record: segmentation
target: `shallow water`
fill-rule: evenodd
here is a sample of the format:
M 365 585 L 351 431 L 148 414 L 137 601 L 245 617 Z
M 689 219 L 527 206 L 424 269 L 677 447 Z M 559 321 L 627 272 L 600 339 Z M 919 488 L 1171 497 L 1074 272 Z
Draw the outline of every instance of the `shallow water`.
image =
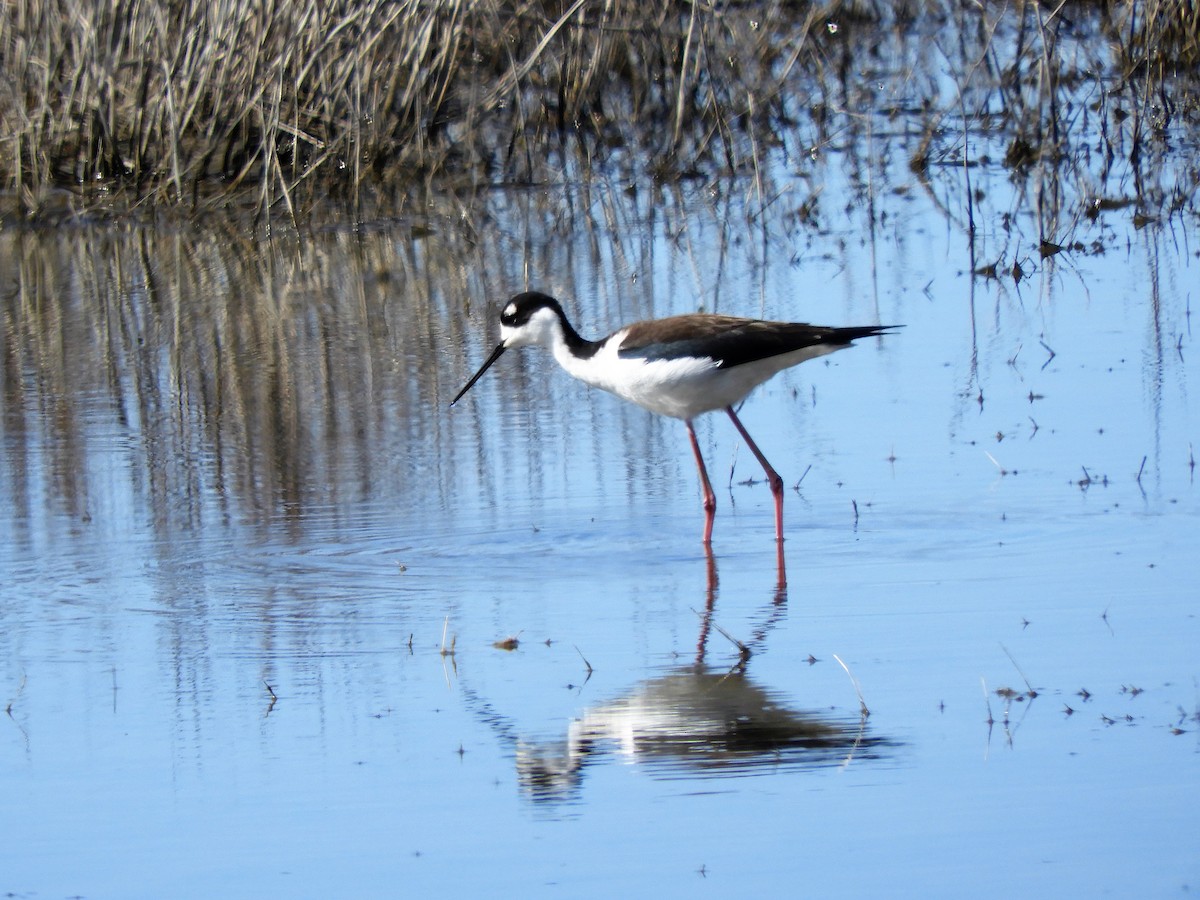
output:
M 1033 217 L 988 215 L 974 251 L 899 160 L 879 162 L 871 211 L 852 205 L 814 232 L 782 210 L 746 227 L 751 185 L 718 183 L 636 191 L 599 183 L 488 195 L 488 241 L 463 235 L 450 209 L 419 228 L 393 223 L 252 241 L 237 224 L 176 232 L 80 227 L 56 233 L 0 232 L 4 324 L 0 676 L 0 889 L 17 896 L 386 896 L 402 891 L 751 892 L 960 895 L 1178 896 L 1198 884 L 1200 688 L 1197 684 L 1197 363 L 1191 325 L 1196 219 L 1179 215 L 1145 228 L 1126 207 L 1077 225 L 1086 249 L 1040 259 Z M 740 415 L 786 480 L 786 588 L 777 571 L 770 494 L 722 416 L 697 423 L 719 494 L 713 560 L 700 548 L 701 510 L 684 428 L 586 390 L 533 352 L 509 355 L 452 411 L 445 406 L 495 342 L 494 303 L 528 283 L 561 295 L 585 335 L 640 317 L 701 309 L 838 324 L 897 323 L 905 330 L 788 372 L 754 394 Z M 969 274 L 996 244 L 1025 270 L 1018 280 Z M 1012 201 L 1005 171 L 980 166 L 974 183 L 997 209 Z M 825 196 L 856 190 L 831 163 Z

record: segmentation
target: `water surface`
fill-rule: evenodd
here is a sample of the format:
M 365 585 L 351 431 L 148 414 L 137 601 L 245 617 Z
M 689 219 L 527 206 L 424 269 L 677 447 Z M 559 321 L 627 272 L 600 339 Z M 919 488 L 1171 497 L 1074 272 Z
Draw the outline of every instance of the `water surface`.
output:
M 784 199 L 762 209 L 752 179 L 630 185 L 599 180 L 487 193 L 463 227 L 461 205 L 431 206 L 427 219 L 259 236 L 239 222 L 170 229 L 92 227 L 0 232 L 3 338 L 0 480 L 0 822 L 0 888 L 17 896 L 390 896 L 403 891 L 752 892 L 979 894 L 1177 896 L 1197 886 L 1198 787 L 1196 385 L 1191 316 L 1197 218 L 1185 208 L 1148 225 L 1125 205 L 1077 220 L 1066 253 L 1038 253 L 1044 223 L 997 163 L 974 167 L 976 242 L 937 199 L 962 171 L 922 178 L 901 155 L 856 157 L 854 143 L 801 173 L 782 163 L 772 176 Z M 590 337 L 628 320 L 700 309 L 835 324 L 903 323 L 904 331 L 800 367 L 757 391 L 740 415 L 787 482 L 784 587 L 777 566 L 769 490 L 722 416 L 697 423 L 719 501 L 712 560 L 702 552 L 699 494 L 683 427 L 586 390 L 534 353 L 507 355 L 455 410 L 446 404 L 495 343 L 495 304 L 528 285 L 558 294 Z M 815 176 L 828 206 L 818 228 L 797 213 Z

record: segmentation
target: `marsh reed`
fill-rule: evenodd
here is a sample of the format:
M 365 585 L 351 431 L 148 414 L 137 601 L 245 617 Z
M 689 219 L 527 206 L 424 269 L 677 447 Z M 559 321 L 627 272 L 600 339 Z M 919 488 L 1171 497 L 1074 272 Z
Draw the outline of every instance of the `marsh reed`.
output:
M 1000 117 L 1013 129 L 1009 164 L 1019 168 L 1060 137 L 1043 112 L 1062 80 L 1077 77 L 1084 64 L 1062 51 L 1058 30 L 1086 27 L 1107 37 L 1086 62 L 1115 68 L 1115 79 L 1132 82 L 1147 106 L 1163 81 L 1200 64 L 1200 14 L 1189 0 L 1160 0 L 985 8 L 952 0 L 887 4 L 877 0 L 799 4 L 777 0 L 651 4 L 633 0 L 133 0 L 8 0 L 0 6 L 0 185 L 7 210 L 27 214 L 120 196 L 128 206 L 205 206 L 250 197 L 258 209 L 296 215 L 325 200 L 353 203 L 434 177 L 469 186 L 554 179 L 567 170 L 584 176 L 591 166 L 635 166 L 657 177 L 677 178 L 707 170 L 757 172 L 766 153 L 792 139 L 815 146 L 833 118 L 887 110 L 854 105 L 885 54 L 900 50 L 925 94 L 910 99 L 931 137 L 947 115 L 982 116 L 936 88 L 940 65 L 962 86 L 981 68 L 993 77 L 988 128 Z M 1027 134 L 1029 121 L 1051 125 Z
M 0 175 L 29 210 L 47 187 L 128 186 L 152 202 L 177 202 L 252 188 L 266 205 L 291 206 L 298 188 L 345 196 L 364 188 L 441 174 L 469 173 L 480 179 L 530 178 L 568 130 L 598 143 L 628 141 L 627 124 L 642 123 L 642 148 L 657 157 L 699 152 L 749 101 L 729 95 L 736 72 L 709 79 L 708 54 L 747 36 L 720 22 L 717 8 L 663 6 L 647 17 L 644 4 L 623 0 L 601 3 L 486 0 L 257 3 L 250 0 L 133 0 L 98 4 L 87 0 L 14 0 L 0 7 L 4 50 L 0 113 L 4 128 Z

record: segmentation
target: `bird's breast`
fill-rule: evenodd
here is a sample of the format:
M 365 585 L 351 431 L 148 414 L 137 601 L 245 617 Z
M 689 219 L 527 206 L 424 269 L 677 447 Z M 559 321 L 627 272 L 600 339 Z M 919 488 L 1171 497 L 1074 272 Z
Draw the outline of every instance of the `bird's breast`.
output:
M 690 357 L 661 358 L 619 354 L 620 340 L 617 334 L 589 358 L 581 359 L 568 355 L 558 360 L 570 374 L 589 385 L 605 390 L 657 414 L 676 418 L 689 419 L 704 412 L 722 408 L 730 403 L 718 388 L 729 375 L 713 359 Z

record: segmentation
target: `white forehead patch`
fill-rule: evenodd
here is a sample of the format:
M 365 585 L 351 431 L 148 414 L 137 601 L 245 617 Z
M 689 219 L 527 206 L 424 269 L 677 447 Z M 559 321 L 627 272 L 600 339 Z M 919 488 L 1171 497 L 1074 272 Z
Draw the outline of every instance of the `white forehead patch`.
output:
M 511 317 L 515 315 L 516 311 L 516 305 L 514 302 L 510 302 L 503 311 L 502 316 L 505 317 Z

